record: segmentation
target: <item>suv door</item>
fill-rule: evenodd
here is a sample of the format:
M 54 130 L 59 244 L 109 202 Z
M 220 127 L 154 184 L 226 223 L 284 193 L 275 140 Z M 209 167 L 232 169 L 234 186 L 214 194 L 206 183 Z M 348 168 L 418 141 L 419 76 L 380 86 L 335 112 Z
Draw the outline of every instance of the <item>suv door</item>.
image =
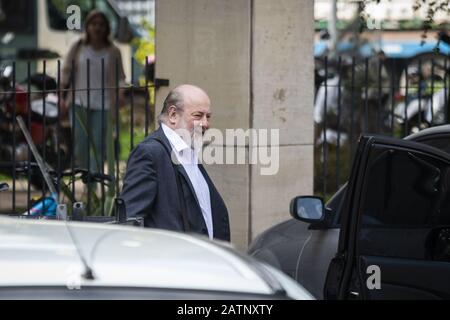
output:
M 324 291 L 325 299 L 450 299 L 450 286 L 447 281 L 450 277 L 450 155 L 435 148 L 418 143 L 384 137 L 362 136 L 352 170 L 342 214 L 342 225 L 337 254 L 330 264 Z

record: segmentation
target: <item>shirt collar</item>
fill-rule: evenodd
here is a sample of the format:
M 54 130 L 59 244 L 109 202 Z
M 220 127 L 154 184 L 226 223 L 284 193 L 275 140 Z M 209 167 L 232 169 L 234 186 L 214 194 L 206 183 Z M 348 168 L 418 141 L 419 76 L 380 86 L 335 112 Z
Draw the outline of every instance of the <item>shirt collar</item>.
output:
M 173 148 L 179 153 L 184 150 L 190 148 L 186 142 L 172 129 L 166 125 L 162 123 L 161 126 L 163 130 L 164 133 L 168 139 Z

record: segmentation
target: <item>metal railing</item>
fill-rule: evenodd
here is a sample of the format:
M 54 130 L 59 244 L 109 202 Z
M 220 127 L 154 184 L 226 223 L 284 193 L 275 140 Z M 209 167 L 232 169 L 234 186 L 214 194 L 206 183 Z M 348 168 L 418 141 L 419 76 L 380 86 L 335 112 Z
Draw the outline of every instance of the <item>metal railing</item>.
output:
M 71 202 L 86 201 L 87 212 L 93 212 L 97 215 L 109 215 L 112 210 L 113 199 L 119 194 L 128 154 L 135 145 L 153 131 L 154 115 L 154 80 L 149 72 L 144 72 L 139 83 L 123 85 L 119 82 L 119 61 L 115 62 L 115 86 L 107 86 L 107 73 L 104 60 L 101 61 L 100 87 L 91 87 L 91 61 L 86 62 L 86 88 L 76 88 L 76 76 L 73 71 L 70 78 L 70 88 L 63 88 L 61 81 L 62 64 L 60 60 L 51 62 L 56 64 L 56 73 L 53 78 L 47 74 L 49 61 L 42 61 L 42 73 L 32 73 L 33 62 L 26 62 L 26 74 L 17 74 L 17 61 L 0 61 L 0 180 L 7 180 L 10 185 L 10 191 L 2 193 L 0 209 L 3 213 L 16 214 L 30 211 L 36 198 L 45 198 L 48 191 L 40 172 L 33 164 L 34 159 L 16 121 L 17 116 L 22 116 L 42 158 L 51 167 L 52 177 L 60 196 Z M 92 106 L 92 95 L 101 92 L 101 106 Z M 77 105 L 79 93 L 87 94 L 87 103 L 83 106 Z M 77 169 L 87 169 L 91 174 L 85 175 L 83 181 L 77 178 Z M 65 114 L 62 102 L 65 96 L 71 97 L 71 102 Z M 107 176 L 110 183 L 98 183 L 102 181 L 93 179 L 96 174 Z M 135 79 L 134 58 L 131 62 L 131 79 Z M 127 106 L 121 106 L 120 91 L 124 94 Z M 83 130 L 85 141 L 79 141 L 80 133 L 75 130 Z M 107 105 L 106 96 L 116 98 Z M 151 70 L 146 59 L 145 71 Z M 85 161 L 80 161 L 80 155 L 85 156 Z M 80 154 L 80 145 L 85 149 Z
M 343 57 L 316 59 L 315 78 L 316 89 L 314 111 L 315 133 L 315 159 L 314 192 L 328 199 L 341 185 L 347 181 L 359 136 L 364 133 L 372 133 L 401 138 L 428 127 L 450 123 L 449 119 L 450 81 L 450 66 L 449 57 L 438 53 L 430 53 L 407 59 L 387 59 L 383 54 L 369 58 Z
M 47 189 L 40 174 L 30 165 L 20 168 L 23 163 L 34 162 L 29 147 L 25 142 L 15 120 L 17 115 L 22 115 L 44 160 L 53 167 L 57 190 L 72 202 L 85 200 L 88 213 L 96 211 L 98 215 L 108 215 L 114 197 L 119 194 L 127 157 L 130 150 L 153 130 L 155 81 L 146 72 L 140 84 L 120 86 L 118 76 L 113 87 L 106 86 L 104 61 L 101 67 L 101 86 L 96 88 L 90 86 L 90 77 L 86 78 L 87 88 L 75 88 L 75 75 L 71 75 L 71 89 L 61 88 L 61 62 L 57 61 L 56 75 L 53 80 L 46 75 L 47 61 L 42 62 L 43 72 L 37 76 L 32 74 L 30 61 L 26 66 L 26 75 L 21 83 L 16 72 L 16 62 L 7 63 L 0 60 L 2 75 L 0 79 L 0 174 L 7 178 L 10 185 L 10 192 L 0 194 L 0 211 L 16 214 L 29 211 L 33 205 L 33 196 L 46 197 Z M 363 133 L 373 133 L 402 138 L 407 135 L 427 127 L 449 123 L 450 79 L 450 57 L 435 53 L 404 60 L 387 59 L 382 56 L 368 58 L 344 57 L 316 59 L 316 86 L 314 112 L 315 130 L 315 148 L 314 185 L 315 193 L 327 197 L 335 192 L 347 180 L 359 136 Z M 90 125 L 86 126 L 85 152 L 87 168 L 93 169 L 91 154 L 96 153 L 100 163 L 97 173 L 110 176 L 112 182 L 107 186 L 91 181 L 92 176 L 88 174 L 83 183 L 74 183 L 76 169 L 80 167 L 74 156 L 77 143 L 77 116 L 74 105 L 70 105 L 69 115 L 63 115 L 60 103 L 66 93 L 75 101 L 78 92 L 86 92 L 89 101 L 93 91 L 101 91 L 102 103 L 100 112 L 101 144 L 92 149 L 91 141 L 94 133 Z M 105 103 L 105 90 L 114 90 L 116 99 L 111 103 L 112 117 L 107 114 Z M 126 91 L 128 99 L 127 108 L 119 109 L 119 90 Z M 89 103 L 84 107 L 87 123 L 91 122 L 94 111 Z M 4 75 L 6 65 L 9 69 L 9 75 Z M 136 77 L 132 66 L 132 80 Z M 10 194 L 10 199 L 5 200 L 5 194 Z M 108 144 L 104 138 L 114 142 Z M 67 172 L 74 174 L 67 177 Z

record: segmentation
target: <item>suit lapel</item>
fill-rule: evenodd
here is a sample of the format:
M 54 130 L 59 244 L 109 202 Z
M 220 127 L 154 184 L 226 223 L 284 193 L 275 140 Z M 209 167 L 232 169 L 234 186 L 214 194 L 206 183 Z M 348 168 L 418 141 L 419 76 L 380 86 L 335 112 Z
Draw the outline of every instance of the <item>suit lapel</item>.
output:
M 159 141 L 164 147 L 168 153 L 170 158 L 172 148 L 169 141 L 165 135 L 163 130 L 161 126 L 160 126 L 153 134 L 149 136 L 150 139 L 154 139 Z

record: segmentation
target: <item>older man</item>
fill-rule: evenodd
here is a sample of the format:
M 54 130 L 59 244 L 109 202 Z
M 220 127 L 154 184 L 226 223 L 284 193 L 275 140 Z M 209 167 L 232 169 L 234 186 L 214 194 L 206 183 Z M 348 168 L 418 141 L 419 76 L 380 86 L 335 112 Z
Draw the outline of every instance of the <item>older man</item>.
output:
M 144 226 L 164 229 L 197 233 L 205 235 L 212 239 L 230 240 L 229 220 L 227 209 L 220 195 L 202 165 L 198 163 L 198 157 L 192 141 L 198 131 L 201 136 L 209 127 L 209 122 L 211 115 L 210 100 L 208 96 L 201 88 L 191 85 L 181 85 L 172 90 L 165 100 L 159 119 L 160 128 L 150 135 L 133 150 L 129 158 L 121 198 L 125 200 L 128 217 L 144 216 Z

